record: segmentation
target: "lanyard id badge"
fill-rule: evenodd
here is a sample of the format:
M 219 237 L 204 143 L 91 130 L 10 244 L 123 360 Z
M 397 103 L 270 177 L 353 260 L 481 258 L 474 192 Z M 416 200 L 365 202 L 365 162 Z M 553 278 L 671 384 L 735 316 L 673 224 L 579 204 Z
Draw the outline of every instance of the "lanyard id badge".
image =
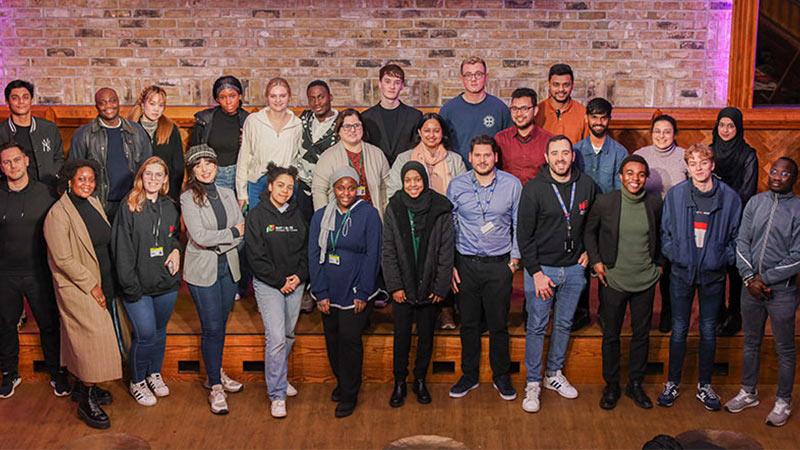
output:
M 328 257 L 328 263 L 329 263 L 333 265 L 340 265 L 340 256 L 337 255 L 329 252 Z
M 564 249 L 566 253 L 571 254 L 575 248 L 574 241 L 572 238 L 571 213 L 574 203 L 576 188 L 576 183 L 572 183 L 571 190 L 569 208 L 567 208 L 561 195 L 556 186 L 552 183 L 551 185 L 559 203 L 566 222 L 567 230 L 567 234 L 564 243 Z
M 490 208 L 496 186 L 497 177 L 495 177 L 489 188 L 485 207 L 481 199 L 478 188 L 478 183 L 476 178 L 473 173 L 472 182 L 473 190 L 477 204 L 480 210 L 484 224 L 481 226 L 480 230 L 482 234 L 487 234 L 494 230 L 495 226 L 491 220 L 487 222 L 486 215 Z
M 356 194 L 358 197 L 362 197 L 366 196 L 366 187 L 362 185 L 359 185 L 356 190 Z
M 160 257 L 164 256 L 164 247 L 162 246 L 158 246 L 156 247 L 152 247 L 149 249 L 150 255 L 151 258 L 156 257 Z
M 343 230 L 350 219 L 351 209 L 348 209 L 341 222 L 339 227 L 336 232 L 330 235 L 330 248 L 327 259 L 328 263 L 332 265 L 340 265 L 341 261 L 340 256 L 336 252 L 336 247 Z

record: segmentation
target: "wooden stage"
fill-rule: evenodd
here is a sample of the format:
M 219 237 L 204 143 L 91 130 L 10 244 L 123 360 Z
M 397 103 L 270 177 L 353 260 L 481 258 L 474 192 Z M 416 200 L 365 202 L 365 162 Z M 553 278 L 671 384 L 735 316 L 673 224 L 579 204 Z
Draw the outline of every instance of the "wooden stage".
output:
M 252 295 L 236 302 L 229 320 L 223 366 L 227 373 L 243 381 L 264 383 L 263 360 L 264 337 L 261 319 Z M 200 353 L 200 323 L 190 296 L 185 286 L 181 291 L 177 305 L 168 328 L 167 350 L 162 373 L 167 380 L 193 381 L 205 378 Z M 297 338 L 290 361 L 289 376 L 294 383 L 316 383 L 333 381 L 326 355 L 320 313 L 316 311 L 311 314 L 301 314 L 296 330 Z M 391 307 L 373 312 L 370 326 L 365 336 L 365 358 L 364 377 L 367 382 L 389 383 L 392 379 L 392 330 Z M 574 333 L 567 356 L 565 372 L 574 384 L 602 384 L 601 363 L 601 331 L 594 316 L 592 326 Z M 437 332 L 432 366 L 428 378 L 430 382 L 453 383 L 460 375 L 460 342 L 458 330 Z M 522 276 L 515 276 L 510 325 L 513 380 L 518 386 L 524 383 L 525 330 L 522 321 Z M 728 338 L 718 338 L 714 384 L 737 384 L 740 378 L 742 335 Z M 667 366 L 669 334 L 660 333 L 656 328 L 659 316 L 660 300 L 657 293 L 650 344 L 650 361 L 646 383 L 664 383 Z M 20 371 L 23 377 L 45 379 L 46 375 L 36 372 L 42 358 L 35 324 L 29 323 L 22 329 L 20 337 Z M 690 385 L 697 376 L 697 307 L 695 303 L 683 377 L 684 385 Z M 763 347 L 761 384 L 776 383 L 777 364 L 773 351 L 772 337 L 766 336 Z M 488 364 L 488 336 L 484 335 L 481 369 L 481 381 L 492 380 Z M 626 322 L 623 332 L 623 372 L 626 364 L 626 348 L 630 330 Z M 591 300 L 593 312 L 597 310 L 596 283 L 593 279 Z

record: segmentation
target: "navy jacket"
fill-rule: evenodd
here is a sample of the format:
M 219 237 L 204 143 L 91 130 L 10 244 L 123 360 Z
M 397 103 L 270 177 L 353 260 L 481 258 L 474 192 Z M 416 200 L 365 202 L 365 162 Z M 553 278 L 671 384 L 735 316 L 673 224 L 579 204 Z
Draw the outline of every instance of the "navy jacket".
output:
M 694 219 L 697 207 L 691 196 L 692 183 L 689 179 L 676 185 L 667 192 L 663 206 L 661 234 L 662 238 L 662 253 L 672 264 L 671 274 L 689 284 L 714 282 L 724 280 L 727 266 L 735 264 L 735 241 L 738 231 L 742 208 L 739 194 L 716 177 L 713 181 L 716 190 L 702 249 L 695 248 Z

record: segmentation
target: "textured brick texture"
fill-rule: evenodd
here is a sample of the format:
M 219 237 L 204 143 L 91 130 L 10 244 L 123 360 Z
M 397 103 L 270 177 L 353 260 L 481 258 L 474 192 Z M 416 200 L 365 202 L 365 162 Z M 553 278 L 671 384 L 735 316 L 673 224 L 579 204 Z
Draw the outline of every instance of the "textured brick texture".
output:
M 407 77 L 406 102 L 422 106 L 435 106 L 460 92 L 459 63 L 473 53 L 485 58 L 489 66 L 489 91 L 507 100 L 514 87 L 531 86 L 544 96 L 547 68 L 555 62 L 568 62 L 576 70 L 576 99 L 604 96 L 620 106 L 721 106 L 726 100 L 731 0 L 635 1 L 477 0 L 278 0 L 1 0 L 0 5 L 0 74 L 3 84 L 14 78 L 30 79 L 37 85 L 36 102 L 54 104 L 92 104 L 94 90 L 104 86 L 116 87 L 123 101 L 130 104 L 142 87 L 155 82 L 168 90 L 170 104 L 202 105 L 211 103 L 211 83 L 224 72 L 239 76 L 247 86 L 246 101 L 250 104 L 264 104 L 263 90 L 269 77 L 282 76 L 289 80 L 295 93 L 291 104 L 305 103 L 304 86 L 315 77 L 329 81 L 338 105 L 365 105 L 377 101 L 377 68 L 391 60 L 405 67 Z

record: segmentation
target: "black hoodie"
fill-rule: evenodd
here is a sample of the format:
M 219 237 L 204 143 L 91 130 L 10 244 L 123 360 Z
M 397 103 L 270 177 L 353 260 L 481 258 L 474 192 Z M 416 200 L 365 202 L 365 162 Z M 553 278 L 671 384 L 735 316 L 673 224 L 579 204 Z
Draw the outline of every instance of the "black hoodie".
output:
M 1 180 L 0 185 L 0 274 L 37 274 L 41 275 L 50 274 L 47 262 L 47 250 L 43 232 L 43 224 L 47 213 L 56 200 L 47 185 L 31 180 L 25 188 L 19 191 L 10 191 L 7 180 Z
M 596 186 L 592 179 L 584 174 L 573 165 L 570 180 L 565 183 L 557 183 L 551 176 L 549 167 L 545 164 L 536 177 L 525 185 L 522 192 L 518 212 L 517 238 L 523 264 L 531 275 L 541 270 L 541 265 L 563 267 L 576 264 L 581 254 L 585 249 L 583 242 L 584 226 L 596 194 Z M 557 187 L 566 208 L 569 208 L 572 184 L 576 184 L 574 203 L 570 211 L 572 231 L 573 252 L 565 252 L 565 243 L 567 239 L 567 225 L 561 205 L 552 186 Z
M 269 199 L 269 193 L 266 189 L 260 197 L 260 201 L 255 209 L 249 211 L 246 220 L 244 241 L 247 259 L 253 274 L 257 279 L 276 289 L 282 288 L 288 276 L 297 275 L 302 284 L 309 279 L 308 264 L 308 226 L 301 211 L 297 207 L 295 202 L 288 203 L 285 211 L 281 213 Z
M 164 265 L 169 254 L 176 249 L 180 250 L 179 235 L 180 227 L 177 207 L 171 198 L 159 195 L 157 202 L 145 201 L 141 212 L 132 213 L 127 205 L 128 195 L 123 199 L 115 219 L 112 234 L 112 246 L 119 283 L 122 287 L 124 300 L 130 302 L 138 301 L 143 295 L 155 296 L 178 290 L 180 283 L 179 274 L 170 275 L 168 268 Z

